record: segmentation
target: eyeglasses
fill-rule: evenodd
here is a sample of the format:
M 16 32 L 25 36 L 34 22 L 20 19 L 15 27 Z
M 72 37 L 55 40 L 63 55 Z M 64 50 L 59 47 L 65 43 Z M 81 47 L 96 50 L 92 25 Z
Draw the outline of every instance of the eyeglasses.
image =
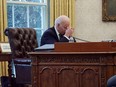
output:
M 66 30 L 69 26 L 64 26 L 61 24 L 60 24 L 62 28 Z

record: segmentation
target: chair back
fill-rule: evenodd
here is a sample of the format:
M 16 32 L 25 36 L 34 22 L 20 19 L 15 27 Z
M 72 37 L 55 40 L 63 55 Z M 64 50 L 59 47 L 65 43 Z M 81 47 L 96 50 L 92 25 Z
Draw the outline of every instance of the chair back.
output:
M 29 56 L 28 57 L 27 52 L 35 51 L 34 50 L 34 48 L 38 47 L 38 45 L 36 35 L 36 31 L 34 29 L 30 28 L 7 28 L 5 31 L 5 35 L 9 36 L 8 37 L 11 48 L 12 54 L 14 59 L 15 58 L 28 58 Z

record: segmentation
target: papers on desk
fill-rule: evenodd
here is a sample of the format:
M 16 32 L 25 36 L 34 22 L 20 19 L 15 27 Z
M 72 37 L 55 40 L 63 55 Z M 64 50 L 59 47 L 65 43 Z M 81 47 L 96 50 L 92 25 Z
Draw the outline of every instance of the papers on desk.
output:
M 0 42 L 0 53 L 10 53 L 11 51 L 10 44 L 7 42 Z
M 54 44 L 46 44 L 37 48 L 35 48 L 35 51 L 50 51 L 54 50 Z

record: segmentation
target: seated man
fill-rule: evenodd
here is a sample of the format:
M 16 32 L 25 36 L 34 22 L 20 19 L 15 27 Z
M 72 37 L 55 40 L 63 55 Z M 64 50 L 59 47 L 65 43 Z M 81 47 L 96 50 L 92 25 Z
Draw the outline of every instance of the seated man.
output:
M 55 21 L 55 25 L 52 27 L 46 30 L 43 34 L 41 38 L 40 46 L 41 44 L 41 46 L 45 44 L 54 44 L 56 42 L 69 42 L 71 40 L 72 41 L 73 39 L 73 42 L 76 42 L 74 38 L 72 37 L 71 37 L 73 33 L 73 30 L 70 26 L 70 20 L 67 16 L 63 15 L 61 16 L 59 16 Z

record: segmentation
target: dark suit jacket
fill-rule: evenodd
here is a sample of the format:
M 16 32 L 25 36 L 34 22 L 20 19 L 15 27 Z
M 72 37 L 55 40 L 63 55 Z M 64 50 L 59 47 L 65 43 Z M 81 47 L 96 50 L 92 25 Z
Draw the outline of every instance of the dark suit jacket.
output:
M 65 37 L 63 37 L 59 40 L 54 27 L 47 29 L 43 34 L 41 38 L 41 43 L 40 44 L 41 46 L 45 44 L 54 44 L 56 42 L 69 42 L 69 40 Z

